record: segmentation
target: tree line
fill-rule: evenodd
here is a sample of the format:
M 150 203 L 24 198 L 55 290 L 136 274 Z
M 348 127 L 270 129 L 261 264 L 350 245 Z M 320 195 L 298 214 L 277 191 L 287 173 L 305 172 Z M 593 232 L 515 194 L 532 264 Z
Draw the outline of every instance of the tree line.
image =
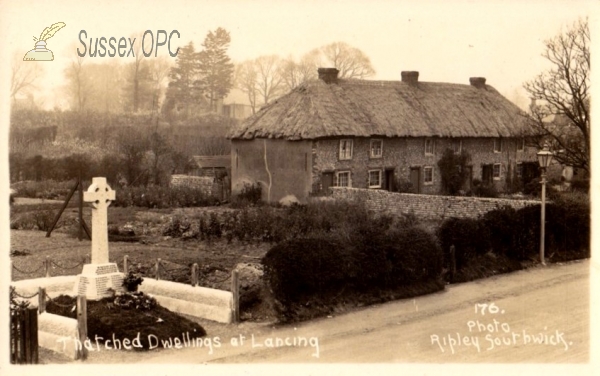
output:
M 182 48 L 174 62 L 163 57 L 147 58 L 137 51 L 133 62 L 122 65 L 114 61 L 101 64 L 90 63 L 78 56 L 74 57 L 65 71 L 67 96 L 70 109 L 81 112 L 90 110 L 107 113 L 146 112 L 172 120 L 185 119 L 217 111 L 217 105 L 235 87 L 244 93 L 254 113 L 263 105 L 292 90 L 306 81 L 317 78 L 317 67 L 336 67 L 340 78 L 363 79 L 374 75 L 375 71 L 368 57 L 362 51 L 343 42 L 336 42 L 311 50 L 297 59 L 291 57 L 283 58 L 277 55 L 266 55 L 234 64 L 227 53 L 231 39 L 229 32 L 220 27 L 206 34 L 201 51 L 196 51 L 192 41 Z M 579 21 L 555 37 L 546 41 L 543 56 L 550 64 L 550 68 L 523 85 L 531 98 L 537 100 L 527 115 L 532 127 L 544 135 L 542 142 L 550 145 L 558 162 L 590 172 L 590 133 L 590 36 L 588 19 Z M 11 96 L 14 103 L 17 96 L 30 93 L 43 73 L 41 65 L 12 61 Z

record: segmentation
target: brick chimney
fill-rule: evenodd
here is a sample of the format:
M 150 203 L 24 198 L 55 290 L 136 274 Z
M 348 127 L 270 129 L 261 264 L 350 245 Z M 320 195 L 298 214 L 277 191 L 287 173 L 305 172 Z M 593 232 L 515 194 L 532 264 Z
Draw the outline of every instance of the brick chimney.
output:
M 419 72 L 417 71 L 403 71 L 402 70 L 401 75 L 402 82 L 413 84 L 417 83 L 418 81 Z
M 339 70 L 335 68 L 318 68 L 318 77 L 326 83 L 328 84 L 337 82 Z
M 477 88 L 485 88 L 486 78 L 482 77 L 471 77 L 469 80 L 471 85 Z

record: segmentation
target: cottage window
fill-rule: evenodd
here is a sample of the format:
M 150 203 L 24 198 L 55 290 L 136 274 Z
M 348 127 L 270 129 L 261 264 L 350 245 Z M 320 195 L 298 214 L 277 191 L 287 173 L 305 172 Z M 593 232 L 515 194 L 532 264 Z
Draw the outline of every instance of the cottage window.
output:
M 525 145 L 525 139 L 523 138 L 521 138 L 517 140 L 517 151 L 524 151 Z
M 350 171 L 338 171 L 340 172 L 336 172 L 336 185 L 334 186 L 341 187 L 351 187 L 351 180 Z
M 426 139 L 425 140 L 425 155 L 433 155 L 435 150 L 435 140 L 433 139 L 428 138 Z
M 516 175 L 518 178 L 522 178 L 523 174 L 523 164 L 521 163 L 517 163 L 516 168 Z
M 342 139 L 341 141 L 340 139 L 339 155 L 339 159 L 342 160 L 347 160 L 352 159 L 352 155 L 353 141 L 350 139 Z
M 502 152 L 502 139 L 500 138 L 495 138 L 494 141 L 494 153 L 498 153 Z
M 462 140 L 458 139 L 459 140 L 454 139 L 452 143 L 452 148 L 455 154 L 460 154 L 462 151 Z
M 433 184 L 433 167 L 431 166 L 426 166 L 423 168 L 424 180 L 424 184 L 429 185 Z
M 499 180 L 501 175 L 501 164 L 499 163 L 497 163 L 493 165 L 493 179 L 495 180 Z
M 370 157 L 373 158 L 381 158 L 382 156 L 382 140 L 371 140 L 370 145 Z
M 368 185 L 369 183 L 369 188 L 381 188 L 382 184 L 382 171 L 380 170 L 369 170 L 369 180 Z

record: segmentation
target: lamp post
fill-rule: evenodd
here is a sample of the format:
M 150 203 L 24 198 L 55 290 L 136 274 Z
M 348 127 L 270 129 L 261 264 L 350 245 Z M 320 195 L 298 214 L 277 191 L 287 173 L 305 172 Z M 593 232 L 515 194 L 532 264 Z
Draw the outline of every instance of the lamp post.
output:
M 542 187 L 541 196 L 542 203 L 541 204 L 541 216 L 540 239 L 540 261 L 542 265 L 545 265 L 544 251 L 545 247 L 545 207 L 546 185 L 546 171 L 552 159 L 552 152 L 549 151 L 547 146 L 542 150 L 537 153 L 538 160 L 541 170 L 541 183 Z

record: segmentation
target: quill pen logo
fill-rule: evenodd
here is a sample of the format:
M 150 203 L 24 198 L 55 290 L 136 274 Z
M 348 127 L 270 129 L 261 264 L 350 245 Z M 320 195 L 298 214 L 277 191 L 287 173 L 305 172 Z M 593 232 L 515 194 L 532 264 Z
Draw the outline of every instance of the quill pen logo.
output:
M 46 48 L 46 41 L 53 36 L 59 30 L 67 25 L 63 22 L 57 22 L 48 27 L 44 29 L 39 38 L 34 37 L 34 41 L 36 41 L 34 49 L 27 52 L 24 57 L 22 61 L 53 61 L 54 57 L 52 51 Z

